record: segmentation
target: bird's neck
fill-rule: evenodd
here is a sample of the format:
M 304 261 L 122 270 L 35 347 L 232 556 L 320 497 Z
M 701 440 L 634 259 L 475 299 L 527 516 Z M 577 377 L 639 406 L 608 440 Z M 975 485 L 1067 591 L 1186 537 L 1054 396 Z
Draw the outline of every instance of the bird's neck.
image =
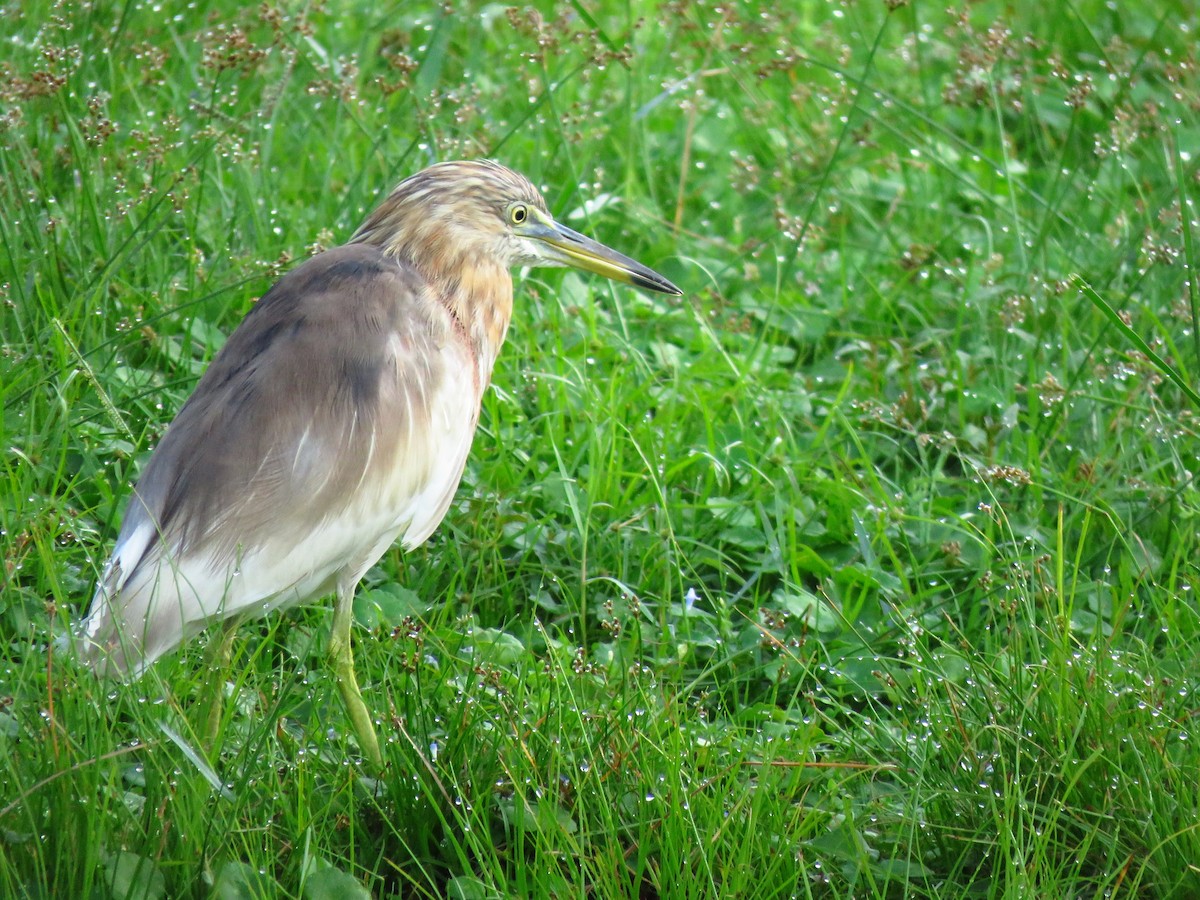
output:
M 512 314 L 513 302 L 513 286 L 509 270 L 488 261 L 462 261 L 449 271 L 453 274 L 434 278 L 442 300 L 460 327 L 471 347 L 475 358 L 482 388 L 489 382 L 495 361 L 505 338 Z

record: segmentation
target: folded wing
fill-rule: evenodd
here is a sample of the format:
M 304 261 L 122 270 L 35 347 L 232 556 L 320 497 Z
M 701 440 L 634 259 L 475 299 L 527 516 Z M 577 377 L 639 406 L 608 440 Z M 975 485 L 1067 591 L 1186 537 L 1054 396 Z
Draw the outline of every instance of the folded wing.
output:
M 461 477 L 478 417 L 482 381 L 460 326 L 417 273 L 373 247 L 358 244 L 323 252 L 288 274 L 257 303 L 219 353 L 148 462 L 131 499 L 117 543 L 84 624 L 87 653 L 96 669 L 133 675 L 209 623 L 239 614 L 257 615 L 328 593 L 338 579 L 357 580 L 398 537 L 407 548 L 423 542 L 442 520 Z

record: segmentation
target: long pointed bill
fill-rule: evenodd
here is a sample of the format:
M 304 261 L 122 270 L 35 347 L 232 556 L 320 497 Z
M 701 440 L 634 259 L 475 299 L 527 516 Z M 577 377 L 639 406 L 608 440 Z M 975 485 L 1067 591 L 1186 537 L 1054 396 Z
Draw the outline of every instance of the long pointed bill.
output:
M 547 249 L 546 255 L 563 265 L 600 275 L 619 282 L 662 293 L 680 295 L 682 291 L 660 274 L 620 253 L 546 217 L 533 218 L 520 230 L 523 235 L 541 242 Z

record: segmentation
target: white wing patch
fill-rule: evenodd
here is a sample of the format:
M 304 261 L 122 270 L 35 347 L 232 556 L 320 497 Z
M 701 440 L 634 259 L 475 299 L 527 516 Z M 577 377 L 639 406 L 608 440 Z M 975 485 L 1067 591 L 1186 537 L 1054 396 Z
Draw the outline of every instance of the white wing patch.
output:
M 407 549 L 419 545 L 434 531 L 446 513 L 461 478 L 478 419 L 477 373 L 464 345 L 452 340 L 438 348 L 444 363 L 433 370 L 445 375 L 428 403 L 428 422 L 416 423 L 408 389 L 383 402 L 409 403 L 400 434 L 371 434 L 368 463 L 346 503 L 317 521 L 306 520 L 317 512 L 298 501 L 266 540 L 226 564 L 201 551 L 174 558 L 170 548 L 151 546 L 158 538 L 154 522 L 146 520 L 116 546 L 83 629 L 98 669 L 111 667 L 134 677 L 159 657 L 214 621 L 240 614 L 255 617 L 329 593 L 337 583 L 355 583 L 399 536 Z M 294 474 L 310 465 L 301 457 L 336 465 L 338 435 L 321 436 L 310 425 L 301 435 L 290 468 Z M 221 519 L 223 527 L 235 527 L 237 505 Z M 350 428 L 363 428 L 363 421 L 356 417 Z

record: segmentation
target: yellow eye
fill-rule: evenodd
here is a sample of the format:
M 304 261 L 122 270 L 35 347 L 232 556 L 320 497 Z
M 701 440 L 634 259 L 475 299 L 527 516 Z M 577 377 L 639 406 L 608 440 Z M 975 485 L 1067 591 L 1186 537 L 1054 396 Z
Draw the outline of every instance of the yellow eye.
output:
M 528 211 L 525 205 L 518 204 L 513 206 L 510 211 L 510 219 L 513 225 L 519 225 L 525 222 L 528 217 Z

